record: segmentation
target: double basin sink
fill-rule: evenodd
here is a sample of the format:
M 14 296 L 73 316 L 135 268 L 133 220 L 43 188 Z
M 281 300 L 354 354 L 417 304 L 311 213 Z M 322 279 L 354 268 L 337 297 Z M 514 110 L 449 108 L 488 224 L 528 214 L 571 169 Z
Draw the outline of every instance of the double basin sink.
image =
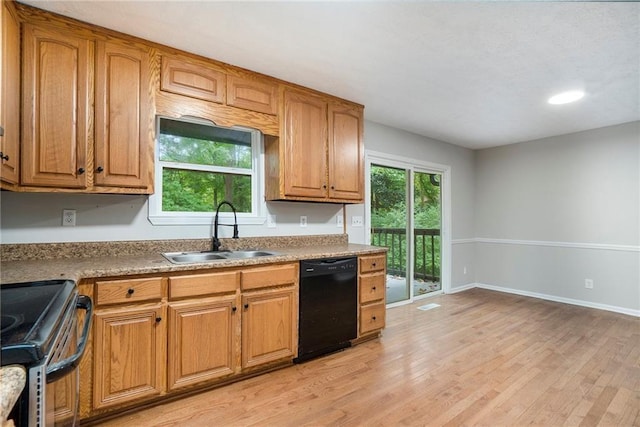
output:
M 273 251 L 261 250 L 237 250 L 235 251 L 204 251 L 182 252 L 176 252 L 162 253 L 163 256 L 171 262 L 175 264 L 202 263 L 237 259 L 247 259 L 281 255 L 278 253 Z

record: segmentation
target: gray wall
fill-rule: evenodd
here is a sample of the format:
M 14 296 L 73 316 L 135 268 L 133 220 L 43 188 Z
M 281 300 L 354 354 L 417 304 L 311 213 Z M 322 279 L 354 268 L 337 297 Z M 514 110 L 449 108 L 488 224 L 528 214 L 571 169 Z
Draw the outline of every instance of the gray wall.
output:
M 475 170 L 475 154 L 472 150 L 453 145 L 373 122 L 365 121 L 365 149 L 400 156 L 421 161 L 443 164 L 451 167 L 451 185 L 452 199 L 451 203 L 452 217 L 452 288 L 474 283 L 474 261 L 473 242 L 460 240 L 474 238 L 474 192 Z M 350 242 L 365 243 L 365 229 L 348 227 Z M 347 207 L 347 215 L 365 215 L 363 205 L 353 205 Z M 465 266 L 467 273 L 463 274 Z
M 640 150 L 640 121 L 595 130 L 478 151 L 476 157 L 475 207 L 476 263 L 476 279 L 478 283 L 524 293 L 573 300 L 595 306 L 608 306 L 640 311 Z M 586 278 L 594 280 L 594 289 L 585 289 Z

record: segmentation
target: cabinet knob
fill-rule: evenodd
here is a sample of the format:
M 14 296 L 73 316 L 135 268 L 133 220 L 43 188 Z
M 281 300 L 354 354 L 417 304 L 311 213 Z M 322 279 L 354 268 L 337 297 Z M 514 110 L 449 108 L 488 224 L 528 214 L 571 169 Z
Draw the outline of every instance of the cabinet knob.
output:
M 334 188 L 336 187 L 332 185 L 330 188 L 332 190 L 336 189 Z
M 235 307 L 232 307 L 232 311 L 235 312 L 237 311 L 237 307 L 233 306 Z
M 79 168 L 78 170 L 78 174 L 80 175 L 84 174 L 85 170 L 84 168 Z
M 96 172 L 99 173 L 103 172 L 104 170 L 105 169 L 101 166 L 99 166 L 96 168 Z
M 371 266 L 376 267 L 376 263 L 375 262 L 371 264 L 373 265 Z
M 134 293 L 134 289 L 133 288 L 129 288 L 127 291 L 128 294 L 131 295 Z
M 5 154 L 2 152 L 0 152 L 0 159 L 7 161 L 9 160 L 9 156 Z
M 160 317 L 156 317 L 155 320 L 157 323 L 161 321 L 163 319 Z
M 249 308 L 249 304 L 247 302 L 245 305 L 244 303 L 244 308 L 247 309 Z
M 327 185 L 325 184 L 321 187 L 324 189 L 328 188 L 327 187 Z
M 374 287 L 373 285 L 372 290 L 375 291 L 376 289 L 375 285 Z
M 372 320 L 375 321 L 376 320 L 376 316 L 372 316 Z

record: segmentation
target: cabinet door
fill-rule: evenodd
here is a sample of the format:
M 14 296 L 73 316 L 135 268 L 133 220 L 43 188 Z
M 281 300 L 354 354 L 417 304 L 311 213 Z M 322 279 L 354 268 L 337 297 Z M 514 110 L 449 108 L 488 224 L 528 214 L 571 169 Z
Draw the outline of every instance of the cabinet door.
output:
M 304 197 L 321 199 L 327 197 L 327 155 L 326 151 L 327 137 L 327 103 L 322 99 L 312 95 L 294 91 L 285 91 L 283 131 L 284 144 L 282 148 L 285 152 L 280 154 L 284 159 L 284 196 Z
M 297 351 L 296 333 L 297 329 L 297 312 L 295 288 L 280 290 L 260 291 L 243 296 L 242 341 L 242 368 L 246 369 L 282 359 L 294 357 Z
M 95 185 L 146 188 L 150 181 L 149 172 L 153 161 L 152 154 L 152 145 L 153 123 L 150 88 L 150 61 L 148 52 L 132 47 L 127 47 L 117 43 L 99 41 L 97 45 L 96 62 L 96 122 Z
M 234 374 L 236 370 L 236 349 L 238 345 L 237 318 L 240 314 L 237 310 L 237 296 L 231 296 L 207 301 L 176 303 L 171 303 L 169 307 L 168 346 L 168 383 L 169 389 L 176 389 L 189 385 Z
M 362 137 L 363 121 L 362 107 L 342 105 L 330 103 L 328 108 L 329 150 L 329 198 L 356 201 L 363 201 L 364 177 L 364 149 Z
M 93 43 L 69 32 L 25 24 L 23 36 L 23 109 L 21 169 L 23 185 L 83 188 L 87 186 L 86 159 L 87 147 L 92 141 L 90 134 L 90 120 L 92 116 L 91 67 L 93 56 Z
M 95 409 L 128 403 L 139 398 L 157 396 L 163 392 L 164 386 L 166 337 L 162 306 L 158 304 L 145 308 L 130 308 L 95 312 L 94 359 L 94 385 L 93 396 Z
M 226 75 L 222 71 L 201 63 L 193 63 L 177 58 L 162 56 L 161 83 L 161 90 L 216 103 L 225 103 Z
M 0 126 L 4 129 L 0 138 L 1 163 L 0 179 L 15 184 L 19 182 L 19 153 L 20 105 L 20 30 L 13 6 L 10 2 L 3 2 L 0 11 L 2 15 L 2 42 L 0 58 L 1 67 L 0 96 Z
M 273 115 L 277 114 L 277 87 L 274 83 L 229 75 L 227 78 L 227 105 Z

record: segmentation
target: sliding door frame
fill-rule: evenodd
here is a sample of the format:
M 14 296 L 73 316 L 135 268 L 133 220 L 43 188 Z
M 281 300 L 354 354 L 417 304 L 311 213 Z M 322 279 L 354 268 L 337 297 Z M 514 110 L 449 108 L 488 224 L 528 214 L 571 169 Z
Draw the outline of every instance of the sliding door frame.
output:
M 370 177 L 372 164 L 388 167 L 410 170 L 408 181 L 410 196 L 407 201 L 407 212 L 411 213 L 407 219 L 409 227 L 412 231 L 414 227 L 413 197 L 414 185 L 414 172 L 431 173 L 437 173 L 442 175 L 441 186 L 441 283 L 443 293 L 449 293 L 451 287 L 452 257 L 451 230 L 451 166 L 442 164 L 418 160 L 380 152 L 365 150 L 365 173 L 367 178 L 365 182 L 365 239 L 370 245 L 371 239 L 371 182 Z M 408 233 L 407 260 L 413 259 L 413 250 L 414 240 L 413 233 Z M 414 301 L 413 286 L 410 286 L 410 299 L 389 306 L 406 304 Z M 408 280 L 412 280 L 414 272 L 413 262 L 409 262 Z

